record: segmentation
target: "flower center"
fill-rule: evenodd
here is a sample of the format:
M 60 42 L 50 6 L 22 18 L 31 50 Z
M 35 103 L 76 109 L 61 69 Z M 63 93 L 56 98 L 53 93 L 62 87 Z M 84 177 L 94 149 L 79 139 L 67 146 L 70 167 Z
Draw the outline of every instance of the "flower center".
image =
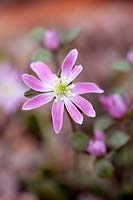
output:
M 56 77 L 54 81 L 53 91 L 54 93 L 55 101 L 62 100 L 64 100 L 64 97 L 70 97 L 74 95 L 72 92 L 72 90 L 74 86 L 75 85 L 71 84 L 69 86 L 69 80 L 66 78 L 63 79 Z
M 65 94 L 65 93 L 67 86 L 61 83 L 61 84 L 58 85 L 58 90 L 61 95 Z

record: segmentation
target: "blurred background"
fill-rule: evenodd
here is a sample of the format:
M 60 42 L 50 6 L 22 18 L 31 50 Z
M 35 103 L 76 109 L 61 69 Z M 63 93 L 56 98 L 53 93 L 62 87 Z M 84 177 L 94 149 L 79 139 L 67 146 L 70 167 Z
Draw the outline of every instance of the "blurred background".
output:
M 78 63 L 83 65 L 84 69 L 78 80 L 85 81 L 91 81 L 96 83 L 105 90 L 105 95 L 114 92 L 129 91 L 131 104 L 133 100 L 133 92 L 132 88 L 133 84 L 132 71 L 129 70 L 129 63 L 127 63 L 127 55 L 133 48 L 133 0 L 79 0 L 75 1 L 55 0 L 0 0 L 0 100 L 0 193 L 0 200 L 57 200 L 74 199 L 79 200 L 126 199 L 130 200 L 133 196 L 133 183 L 132 170 L 133 162 L 132 137 L 126 148 L 118 150 L 118 156 L 111 157 L 114 168 L 112 176 L 104 180 L 98 177 L 93 167 L 94 159 L 87 154 L 80 155 L 80 163 L 78 168 L 81 170 L 79 176 L 75 178 L 73 174 L 73 151 L 71 143 L 71 125 L 66 113 L 64 117 L 64 121 L 68 121 L 64 124 L 60 135 L 55 135 L 52 129 L 50 106 L 48 105 L 32 111 L 22 111 L 21 108 L 24 101 L 23 94 L 27 89 L 25 85 L 21 82 L 21 74 L 29 71 L 29 63 L 34 60 L 35 53 L 41 48 L 30 32 L 37 27 L 42 27 L 46 29 L 53 28 L 64 32 L 69 31 L 75 27 L 80 29 L 80 33 L 69 43 L 65 49 L 61 51 L 59 58 L 60 64 L 67 52 L 73 48 L 77 48 L 79 52 Z M 92 134 L 97 120 L 85 117 L 82 131 L 87 135 L 87 141 Z M 104 109 L 102 109 L 97 95 L 86 96 L 93 104 L 96 110 L 98 117 L 105 115 Z M 130 138 L 133 130 L 132 123 L 130 123 L 125 125 L 128 126 L 128 130 L 120 123 L 120 128 L 128 133 Z M 9 90 L 12 90 L 11 98 L 15 96 L 14 104 L 18 106 L 14 107 L 11 103 Z M 54 69 L 54 64 L 49 60 L 46 55 L 46 62 Z M 13 75 L 11 69 L 15 69 L 18 75 Z M 10 83 L 15 86 L 9 88 Z M 18 97 L 19 103 L 15 102 Z M 104 122 L 100 127 L 108 122 Z M 94 176 L 91 177 L 92 171 Z M 5 107 L 4 104 L 8 100 Z M 3 82 L 7 84 L 2 85 Z

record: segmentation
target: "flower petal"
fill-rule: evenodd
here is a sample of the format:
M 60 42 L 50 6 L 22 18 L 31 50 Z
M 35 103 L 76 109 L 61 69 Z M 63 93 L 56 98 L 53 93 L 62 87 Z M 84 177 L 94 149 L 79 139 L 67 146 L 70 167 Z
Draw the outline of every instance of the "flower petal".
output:
M 50 82 L 54 80 L 53 79 L 55 76 L 51 71 L 49 67 L 44 63 L 40 61 L 36 61 L 38 62 L 31 63 L 31 69 L 37 74 L 40 79 L 46 83 L 52 83 Z
M 66 108 L 71 117 L 76 123 L 81 124 L 82 124 L 83 120 L 83 116 L 82 115 L 76 107 L 68 98 L 64 98 Z
M 72 69 L 75 63 L 78 56 L 78 51 L 75 49 L 74 49 L 70 51 L 65 58 L 62 65 L 62 70 L 61 77 L 63 78 L 64 77 L 68 77 L 70 72 Z
M 45 104 L 46 104 L 52 100 L 53 98 L 54 97 L 52 92 L 50 93 L 46 93 L 38 95 L 32 98 L 25 102 L 22 108 L 24 110 L 31 110 L 39 107 Z
M 70 73 L 69 78 L 68 78 L 71 83 L 80 73 L 83 69 L 82 65 L 78 65 L 80 66 L 75 66 Z
M 95 83 L 89 82 L 78 82 L 73 85 L 75 85 L 72 91 L 77 94 L 92 93 L 103 93 L 104 91 L 98 87 Z
M 56 134 L 57 132 L 57 135 L 60 131 L 62 127 L 63 123 L 63 119 L 64 105 L 64 101 L 59 101 L 55 102 L 54 100 L 52 107 L 52 113 L 53 127 Z
M 92 104 L 82 97 L 78 95 L 75 96 L 70 98 L 73 103 L 78 107 L 87 115 L 91 117 L 95 117 L 96 115 L 95 111 L 92 105 Z
M 44 91 L 44 87 L 43 84 L 40 80 L 33 76 L 28 74 L 23 74 L 22 77 L 23 82 L 29 87 L 33 89 L 33 90 L 40 91 L 40 92 Z

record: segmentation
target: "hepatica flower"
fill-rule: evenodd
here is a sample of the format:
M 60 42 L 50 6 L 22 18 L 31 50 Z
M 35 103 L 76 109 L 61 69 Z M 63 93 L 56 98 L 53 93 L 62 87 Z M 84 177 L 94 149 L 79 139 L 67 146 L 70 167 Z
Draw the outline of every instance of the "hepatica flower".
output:
M 100 98 L 100 100 L 104 108 L 109 114 L 110 115 L 115 118 L 119 118 L 118 119 L 123 117 L 128 113 L 130 106 L 130 101 L 129 96 L 126 92 L 123 96 L 121 96 L 118 94 L 114 94 L 106 96 L 102 95 Z
M 1 64 L 2 66 L 0 68 L 0 107 L 8 114 L 10 114 L 16 111 L 18 108 L 20 104 L 24 99 L 23 94 L 25 90 L 25 88 L 20 81 L 20 75 L 16 69 L 12 67 L 7 64 L 3 63 L 5 64 Z
M 78 124 L 82 124 L 83 120 L 83 117 L 80 111 L 84 112 L 87 115 L 91 117 L 95 117 L 95 111 L 92 105 L 87 100 L 80 96 L 80 94 L 91 93 L 103 93 L 103 90 L 98 87 L 95 83 L 87 82 L 81 82 L 73 83 L 73 81 L 80 73 L 83 69 L 81 65 L 74 66 L 78 55 L 77 49 L 73 49 L 75 50 L 70 51 L 68 55 L 65 58 L 62 64 L 61 69 L 62 69 L 61 74 L 59 77 L 51 72 L 50 68 L 46 64 L 39 61 L 31 64 L 31 69 L 38 75 L 39 79 L 38 79 L 31 75 L 27 74 L 22 74 L 22 78 L 26 85 L 27 85 L 32 89 L 36 91 L 41 92 L 38 95 L 28 100 L 23 106 L 22 110 L 30 110 L 41 106 L 53 100 L 52 109 L 52 116 L 54 131 L 57 133 L 59 133 L 62 127 L 63 122 L 63 118 L 64 106 L 73 120 Z

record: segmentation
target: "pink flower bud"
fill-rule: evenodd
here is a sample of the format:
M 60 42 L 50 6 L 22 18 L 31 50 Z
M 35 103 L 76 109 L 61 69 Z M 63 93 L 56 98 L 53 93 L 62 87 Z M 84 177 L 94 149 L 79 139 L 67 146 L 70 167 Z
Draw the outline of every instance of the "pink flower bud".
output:
M 100 97 L 100 100 L 104 108 L 112 117 L 116 118 L 120 118 L 124 117 L 124 115 L 128 113 L 130 105 L 129 96 L 130 95 L 126 94 L 123 96 L 121 96 L 117 94 L 112 94 L 114 95 L 104 96 L 104 95 Z
M 94 138 L 90 140 L 90 141 L 86 150 L 87 152 L 96 157 L 104 156 L 106 153 L 106 147 L 104 133 L 101 131 L 100 130 L 96 130 L 94 133 Z
M 101 141 L 105 141 L 105 137 L 103 132 L 100 130 L 95 130 L 94 133 L 94 139 L 97 140 Z
M 54 51 L 58 49 L 60 45 L 60 39 L 58 33 L 57 34 L 56 30 L 52 29 L 48 30 L 47 30 L 44 35 L 44 44 L 45 48 L 51 51 Z
M 131 51 L 127 54 L 127 58 L 130 63 L 133 64 L 133 51 Z
M 87 151 L 89 153 L 94 156 L 98 157 L 103 156 L 106 154 L 106 146 L 104 142 L 102 141 L 97 140 L 95 141 L 96 140 L 91 140 L 88 146 Z

